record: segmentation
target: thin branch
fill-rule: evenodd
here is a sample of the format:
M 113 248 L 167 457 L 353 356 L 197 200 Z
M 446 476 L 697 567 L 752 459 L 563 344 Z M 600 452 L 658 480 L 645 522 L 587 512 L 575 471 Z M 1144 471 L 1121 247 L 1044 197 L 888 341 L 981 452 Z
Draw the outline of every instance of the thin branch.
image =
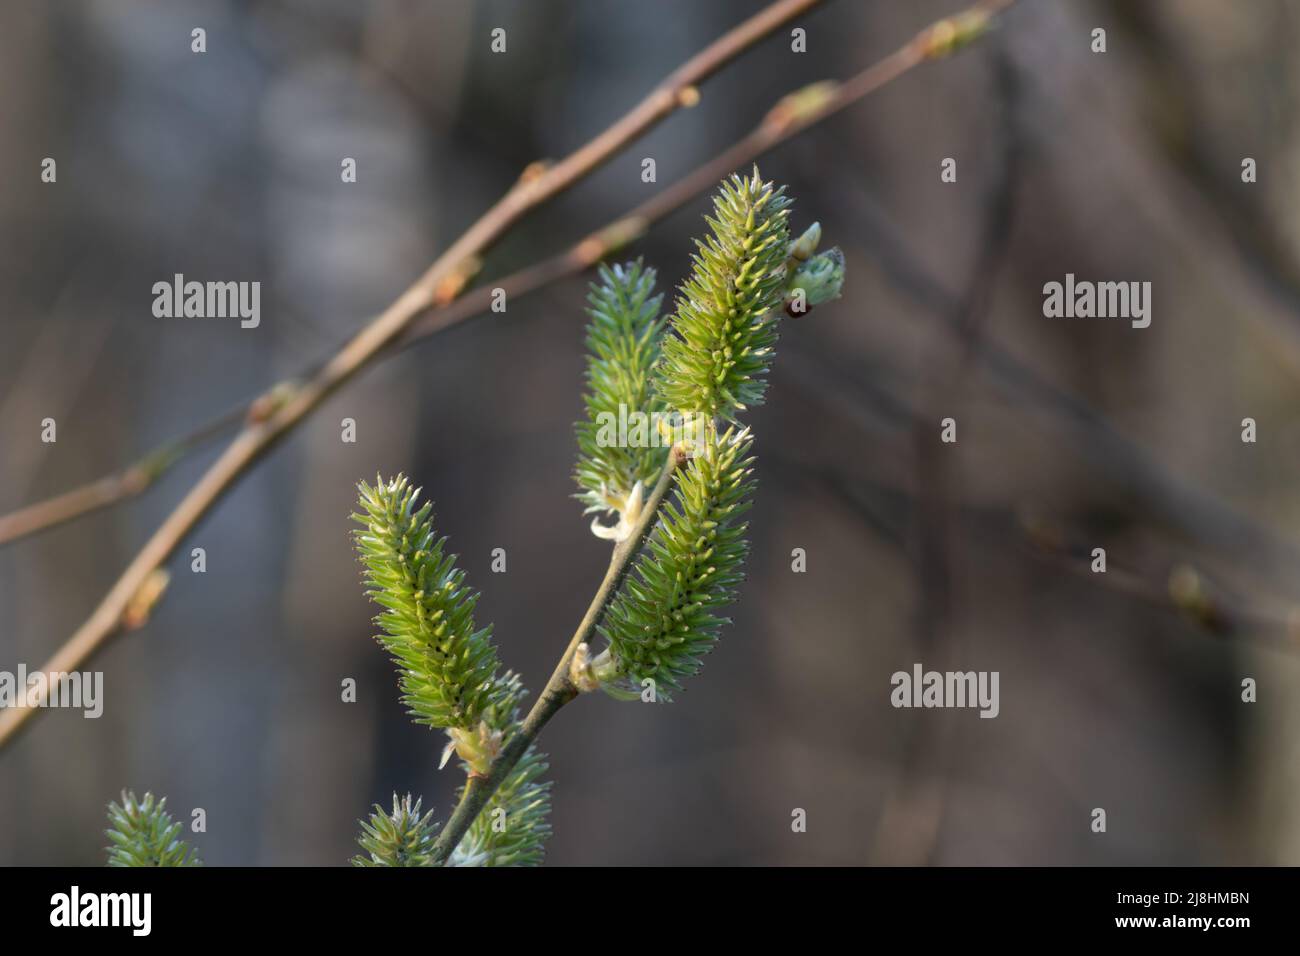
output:
M 315 373 L 326 388 L 306 388 L 299 401 L 265 437 L 268 445 L 374 358 L 421 314 L 457 299 L 480 266 L 480 256 L 529 211 L 574 186 L 674 112 L 695 105 L 699 99 L 698 85 L 780 28 L 826 2 L 822 0 L 777 0 L 709 45 L 667 77 L 633 109 L 584 146 L 557 164 L 533 163 L 526 169 L 514 187 L 463 234 L 402 297 L 336 354 L 334 360 Z M 0 545 L 136 495 L 179 459 L 170 458 L 142 483 L 138 464 L 49 500 L 0 517 Z M 478 296 L 482 309 L 458 310 L 447 321 L 434 324 L 433 331 L 465 319 L 487 308 L 486 296 Z M 254 418 L 258 404 L 276 398 L 273 390 L 248 403 L 249 416 Z M 230 423 L 225 416 L 195 430 L 200 435 Z M 173 443 L 187 453 L 193 446 L 181 439 Z
M 444 864 L 484 807 L 542 729 L 559 710 L 579 694 L 570 677 L 570 664 L 579 644 L 589 643 L 651 530 L 678 467 L 685 462 L 675 446 L 670 451 L 657 483 L 644 504 L 641 514 L 630 535 L 614 548 L 609 567 L 589 607 L 541 694 L 514 735 L 507 741 L 485 777 L 472 776 L 468 781 L 459 803 L 440 832 L 431 854 L 433 865 Z
M 0 517 L 0 546 L 137 496 L 151 486 L 176 463 L 223 433 L 232 430 L 245 420 L 249 412 L 242 406 L 206 423 L 187 435 L 157 447 L 120 471 L 46 500 L 32 504 Z
M 1164 579 L 1108 561 L 1105 573 L 1093 571 L 1092 540 L 1084 543 L 1081 532 L 1069 529 L 1061 520 L 1023 506 L 959 504 L 965 540 L 990 540 L 1000 544 L 1008 538 L 1033 560 L 1047 562 L 1078 576 L 1098 588 L 1184 617 L 1211 637 L 1250 640 L 1264 646 L 1293 653 L 1300 652 L 1300 606 L 1253 601 L 1233 593 L 1211 579 L 1193 560 L 1167 555 L 1170 571 Z M 906 529 L 912 511 L 921 506 L 914 486 L 875 476 L 847 475 L 832 469 L 809 469 L 806 461 L 769 452 L 768 466 L 779 465 L 787 475 L 798 473 L 801 481 L 813 483 L 900 549 L 905 549 Z
M 124 613 L 137 592 L 180 545 L 182 539 L 220 500 L 239 478 L 310 412 L 388 347 L 404 346 L 487 310 L 492 293 L 484 288 L 456 301 L 477 265 L 477 256 L 463 257 L 456 267 L 439 265 L 465 245 L 463 236 L 422 278 L 303 387 L 281 385 L 259 397 L 253 404 L 274 410 L 242 431 L 152 536 L 93 613 L 42 668 L 48 675 L 78 670 L 108 640 L 122 628 Z M 754 132 L 703 167 L 611 225 L 586 237 L 565 253 L 518 272 L 500 286 L 516 296 L 583 270 L 644 233 L 648 226 L 713 186 L 730 172 L 861 99 L 929 59 L 949 54 L 958 23 L 974 17 L 986 21 L 1016 0 L 986 0 L 961 13 L 927 27 L 896 52 L 839 85 L 821 84 L 814 99 L 797 93 L 781 101 Z M 0 749 L 7 745 L 37 712 L 30 707 L 0 709 Z M 408 317 L 389 338 L 373 330 L 396 312 Z M 510 193 L 470 230 L 495 214 L 510 197 Z M 415 321 L 431 308 L 433 312 L 424 323 Z M 55 688 L 47 680 L 45 696 Z M 429 282 L 437 272 L 441 282 Z
M 440 256 L 412 286 L 303 383 L 264 396 L 269 405 L 265 418 L 251 419 L 151 537 L 92 614 L 42 669 L 51 674 L 76 670 L 120 629 L 124 613 L 134 596 L 204 515 L 228 492 L 238 479 L 309 413 L 371 363 L 427 310 L 454 301 L 477 269 L 480 256 L 529 211 L 561 193 L 597 169 L 671 113 L 698 100 L 697 85 L 782 26 L 820 5 L 824 0 L 778 0 L 715 41 L 674 72 L 633 109 L 598 136 L 556 165 L 532 164 L 513 187 Z M 0 746 L 6 745 L 44 704 L 53 688 L 49 679 L 34 706 L 0 710 Z
M 1164 610 L 1176 612 L 1212 637 L 1254 640 L 1263 645 L 1294 653 L 1300 650 L 1300 609 L 1290 604 L 1279 608 L 1265 606 L 1239 594 L 1231 593 L 1190 561 L 1170 558 L 1171 568 L 1163 581 L 1108 560 L 1104 574 L 1093 570 L 1094 559 L 1089 546 L 1082 545 L 1059 523 L 1027 509 L 1017 509 L 1007 515 L 1006 520 L 1018 534 L 1026 549 L 1036 557 L 1056 564 L 1097 586 Z
M 951 38 L 960 23 L 969 31 L 972 20 L 988 21 L 993 15 L 1011 5 L 1015 0 L 985 0 L 964 12 L 930 25 L 897 51 L 840 84 L 822 83 L 785 97 L 771 109 L 757 128 L 713 159 L 621 217 L 587 235 L 565 251 L 448 302 L 443 302 L 409 325 L 395 343 L 402 349 L 445 329 L 489 311 L 494 288 L 502 288 L 509 301 L 583 271 L 646 234 L 651 226 L 688 203 L 731 173 L 874 92 L 928 59 L 940 58 L 951 51 Z M 463 272 L 453 279 L 463 286 L 472 276 Z M 3 723 L 0 719 L 0 746 L 3 742 Z
M 982 221 L 975 235 L 975 255 L 963 292 L 953 312 L 951 326 L 957 340 L 956 355 L 950 355 L 947 342 L 932 344 L 928 362 L 923 362 L 921 378 L 927 383 L 912 430 L 912 459 L 918 499 L 910 525 L 916 551 L 918 657 L 941 669 L 963 657 L 967 638 L 962 628 L 953 627 L 956 569 L 952 536 L 954 515 L 953 490 L 954 459 L 933 440 L 933 425 L 958 404 L 990 321 L 993 293 L 1008 251 L 1015 216 L 1023 133 L 1018 111 L 1020 79 L 1004 51 L 992 56 L 998 120 L 995 137 L 999 152 L 988 192 L 982 201 Z M 872 852 L 879 862 L 921 865 L 934 861 L 950 794 L 948 771 L 955 742 L 956 723 L 952 711 L 935 720 L 918 722 L 903 736 L 899 778 L 892 785 L 878 822 Z M 911 818 L 908 825 L 897 826 L 898 821 Z
M 976 18 L 987 24 L 994 14 L 1010 6 L 1015 0 L 985 0 L 964 12 L 929 25 L 898 50 L 841 83 L 829 82 L 815 84 L 782 98 L 755 129 L 725 151 L 615 221 L 587 235 L 564 252 L 511 275 L 494 286 L 505 289 L 509 299 L 579 273 L 643 236 L 649 227 L 715 186 L 730 174 L 819 123 L 849 107 L 929 59 L 941 58 L 951 51 L 951 36 L 957 24 L 965 22 L 967 30 Z M 403 347 L 489 309 L 492 290 L 482 287 L 448 308 L 438 310 L 413 324 L 398 342 Z

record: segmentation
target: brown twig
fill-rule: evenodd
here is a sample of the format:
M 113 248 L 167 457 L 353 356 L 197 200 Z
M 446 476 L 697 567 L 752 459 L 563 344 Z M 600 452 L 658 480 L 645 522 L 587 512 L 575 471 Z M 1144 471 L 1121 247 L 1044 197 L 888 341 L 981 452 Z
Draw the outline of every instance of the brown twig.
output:
M 1208 547 L 1236 554 L 1245 549 L 1252 553 L 1251 576 L 1273 587 L 1290 590 L 1300 569 L 1300 542 L 1244 513 L 1173 468 L 1145 446 L 1124 434 L 1100 409 L 1074 391 L 1056 383 L 990 333 L 975 343 L 979 368 L 994 387 L 994 394 L 1013 403 L 1016 409 L 1032 416 L 1050 416 L 1067 428 L 1091 468 L 1124 485 L 1127 493 L 1143 503 L 1153 524 L 1202 540 Z M 933 322 L 960 341 L 967 339 L 956 318 L 959 300 L 909 248 L 900 229 L 867 195 L 849 183 L 844 197 L 853 203 L 853 213 L 869 235 L 864 250 L 876 262 L 894 287 L 920 307 L 914 315 L 927 322 Z M 867 396 L 868 381 L 841 373 L 839 392 L 833 400 L 858 420 L 867 407 L 846 397 L 854 394 L 875 404 L 883 398 L 878 390 Z M 836 354 L 822 351 L 807 358 L 818 363 L 818 377 L 824 381 L 829 363 L 843 363 Z M 786 345 L 784 367 L 790 369 L 792 346 Z M 902 456 L 906 450 L 900 446 L 895 453 Z
M 1097 541 L 1028 505 L 987 504 L 953 501 L 954 512 L 960 517 L 963 541 L 1012 539 L 1034 560 L 1050 562 L 1102 589 L 1181 615 L 1212 637 L 1248 640 L 1293 653 L 1300 652 L 1300 606 L 1262 594 L 1247 595 L 1218 580 L 1198 561 L 1170 550 L 1166 560 L 1170 570 L 1166 576 L 1124 567 L 1109 559 L 1105 574 L 1093 571 L 1091 548 Z M 767 465 L 791 481 L 798 480 L 827 493 L 891 544 L 906 553 L 909 543 L 908 530 L 925 501 L 914 477 L 902 481 L 879 474 L 849 474 L 836 469 L 816 466 L 793 450 L 768 452 Z M 890 437 L 852 413 L 851 404 L 838 405 L 830 398 L 840 390 L 824 389 L 827 362 L 808 363 L 787 346 L 782 355 L 783 383 L 798 385 L 810 399 L 843 418 L 856 430 L 861 430 L 873 449 L 889 448 Z M 900 401 L 891 414 L 899 428 L 909 427 L 920 419 Z M 900 456 L 904 446 L 895 440 Z M 810 377 L 810 369 L 823 378 Z
M 142 493 L 177 462 L 226 431 L 234 429 L 245 419 L 247 412 L 243 406 L 206 423 L 189 434 L 156 448 L 122 470 L 57 496 L 22 508 L 0 517 L 0 546 L 123 501 Z
M 1019 79 L 1005 52 L 992 57 L 997 94 L 999 156 L 990 188 L 983 202 L 983 221 L 975 237 L 975 255 L 963 292 L 952 314 L 951 326 L 956 338 L 956 354 L 952 354 L 947 341 L 933 344 L 921 378 L 925 381 L 920 413 L 912 427 L 912 458 L 918 501 L 910 523 L 919 596 L 916 609 L 918 658 L 941 670 L 963 656 L 965 639 L 962 629 L 953 627 L 956 572 L 952 534 L 954 519 L 954 456 L 934 439 L 933 428 L 958 405 L 991 317 L 994 289 L 1007 253 L 1014 221 L 1022 132 L 1017 118 Z M 949 801 L 948 770 L 957 726 L 950 710 L 935 720 L 915 724 L 903 740 L 899 773 L 879 818 L 871 852 L 876 863 L 922 865 L 934 862 Z
M 942 57 L 986 28 L 995 13 L 1011 5 L 1015 0 L 986 0 L 965 12 L 928 26 L 901 48 L 842 83 L 817 83 L 782 98 L 749 134 L 715 157 L 617 220 L 585 236 L 566 251 L 520 271 L 495 284 L 512 298 L 581 272 L 644 235 L 649 227 L 715 186 L 720 180 L 785 142 L 866 97 L 928 59 Z M 487 310 L 492 291 L 482 287 L 448 308 L 436 310 L 411 326 L 398 343 L 405 346 Z
M 313 391 L 309 410 L 373 358 L 420 314 L 436 308 L 435 320 L 427 324 L 425 335 L 487 310 L 487 291 L 481 289 L 468 308 L 440 309 L 457 300 L 481 265 L 481 255 L 528 211 L 573 186 L 677 109 L 693 107 L 699 100 L 698 85 L 776 30 L 823 4 L 826 0 L 778 0 L 727 33 L 677 69 L 633 109 L 590 142 L 558 164 L 534 163 L 525 169 L 514 188 L 476 222 L 398 301 L 335 355 L 335 362 L 369 334 L 365 347 L 357 347 L 343 368 L 330 374 L 339 381 L 317 398 Z M 139 494 L 180 458 L 172 455 L 154 467 L 145 481 L 143 469 L 156 452 L 124 470 L 0 518 L 0 546 Z M 527 268 L 516 274 L 519 291 L 527 291 L 554 280 Z M 194 434 L 206 436 L 233 424 L 229 415 L 197 428 Z M 158 451 L 179 447 L 182 456 L 200 443 L 178 439 Z M 268 392 L 247 405 L 249 417 L 256 417 L 256 406 L 274 396 Z M 303 416 L 299 415 L 286 423 L 290 428 Z M 243 416 L 234 414 L 234 424 Z
M 614 548 L 608 569 L 585 614 L 542 692 L 517 730 L 494 760 L 486 776 L 470 776 L 457 806 L 440 832 L 431 853 L 434 865 L 444 865 L 476 818 L 543 728 L 556 713 L 580 694 L 570 675 L 570 665 L 579 646 L 591 641 L 607 610 L 656 522 L 659 510 L 671 486 L 677 470 L 686 460 L 675 445 L 670 451 L 655 486 L 647 498 L 640 516 L 630 535 Z
M 399 336 L 395 345 L 402 348 L 488 311 L 494 288 L 503 289 L 511 300 L 583 271 L 644 235 L 649 227 L 716 185 L 718 181 L 779 145 L 850 106 L 926 60 L 949 54 L 958 42 L 971 39 L 998 13 L 1016 0 L 986 0 L 963 13 L 928 26 L 897 51 L 841 84 L 818 83 L 783 98 L 751 133 L 718 156 L 615 221 L 587 235 L 565 251 L 459 297 L 449 297 L 411 323 Z M 29 533 L 127 497 L 122 495 L 73 512 L 45 510 L 46 523 L 27 525 L 21 532 L 0 536 L 0 546 Z M 445 289 L 462 290 L 479 264 L 475 256 L 448 280 Z M 87 495 L 99 482 L 67 494 Z M 0 529 L 21 513 L 0 517 Z M 524 180 L 536 175 L 526 170 Z M 0 721 L 0 745 L 4 738 Z
M 481 255 L 532 209 L 563 192 L 600 167 L 674 111 L 698 101 L 697 85 L 778 29 L 821 4 L 824 0 L 778 0 L 722 36 L 672 73 L 639 104 L 595 138 L 555 165 L 531 165 L 512 188 L 462 235 L 407 290 L 309 378 L 293 387 L 268 393 L 269 409 L 264 416 L 251 416 L 245 426 L 154 533 L 88 619 L 42 668 L 49 674 L 75 671 L 122 627 L 123 616 L 135 595 L 201 518 L 205 516 L 247 470 L 310 412 L 375 360 L 426 310 L 455 300 L 478 267 Z M 34 706 L 4 708 L 0 713 L 0 747 L 8 743 L 45 702 L 54 682 L 45 681 L 45 692 Z
M 50 674 L 77 670 L 122 627 L 124 611 L 157 568 L 171 556 L 184 536 L 212 509 L 247 469 L 311 411 L 376 357 L 393 347 L 403 347 L 488 310 L 492 291 L 484 287 L 457 299 L 479 264 L 478 255 L 529 209 L 577 181 L 571 177 L 542 197 L 536 185 L 569 165 L 572 158 L 543 172 L 530 166 L 516 186 L 441 257 L 420 280 L 301 387 L 280 385 L 253 403 L 273 406 L 273 412 L 244 429 L 160 526 L 85 623 L 41 669 Z M 512 298 L 581 271 L 640 236 L 654 223 L 757 157 L 869 95 L 929 59 L 941 58 L 982 32 L 996 14 L 1016 0 L 984 0 L 961 13 L 928 26 L 897 51 L 841 84 L 817 84 L 783 99 L 753 132 L 711 161 L 618 220 L 584 238 L 567 251 L 518 272 L 498 284 Z M 812 0 L 773 5 L 719 40 L 716 47 L 762 19 L 765 33 L 751 36 L 748 46 L 813 6 Z M 659 87 L 679 82 L 677 105 L 692 104 L 694 83 L 717 71 L 723 60 L 703 72 L 702 53 L 689 63 L 699 74 L 694 82 L 685 82 L 686 66 Z M 32 707 L 0 709 L 0 749 L 8 744 L 33 715 Z M 535 197 L 524 207 L 509 202 L 522 186 Z M 474 253 L 467 252 L 471 234 L 484 244 Z M 776 22 L 769 18 L 774 7 L 783 7 L 784 18 Z M 582 153 L 607 138 L 609 130 L 578 152 Z M 744 51 L 731 41 L 728 60 Z M 633 113 L 657 101 L 653 92 Z M 487 220 L 497 221 L 498 232 L 482 228 Z M 505 208 L 512 209 L 510 220 L 501 219 Z

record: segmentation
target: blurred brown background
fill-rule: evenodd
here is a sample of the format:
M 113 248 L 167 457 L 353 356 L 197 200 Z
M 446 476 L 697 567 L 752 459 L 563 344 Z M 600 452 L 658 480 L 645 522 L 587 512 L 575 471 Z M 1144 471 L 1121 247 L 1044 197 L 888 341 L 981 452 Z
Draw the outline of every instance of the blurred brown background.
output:
M 1296 400 L 1300 393 L 1299 2 L 1030 2 L 970 51 L 919 70 L 761 161 L 763 175 L 790 184 L 797 229 L 816 218 L 849 260 L 845 298 L 785 327 L 769 404 L 752 415 L 761 463 L 749 581 L 718 651 L 675 704 L 654 709 L 596 698 L 564 710 L 543 736 L 555 783 L 550 864 L 1176 864 L 1300 862 L 1300 666 L 1287 623 L 1300 565 Z M 744 2 L 49 2 L 0 6 L 0 513 L 108 472 L 323 355 L 392 299 L 535 158 L 561 156 L 605 127 L 679 63 L 762 3 Z M 165 794 L 183 819 L 205 807 L 209 831 L 193 838 L 209 864 L 343 864 L 368 806 L 410 789 L 446 815 L 459 774 L 434 769 L 444 740 L 405 719 L 388 659 L 373 641 L 347 533 L 357 479 L 404 470 L 426 488 L 495 629 L 503 660 L 539 688 L 589 600 L 608 555 L 571 498 L 572 422 L 580 410 L 584 279 L 560 283 L 384 363 L 335 398 L 236 488 L 172 562 L 173 583 L 150 623 L 98 656 L 108 695 L 101 720 L 48 711 L 0 759 L 0 863 L 101 864 L 105 803 L 125 787 Z M 792 54 L 787 29 L 705 86 L 703 99 L 524 225 L 489 257 L 483 282 L 529 263 L 616 216 L 726 147 L 790 89 L 859 70 L 960 4 L 954 0 L 841 0 L 806 18 L 808 53 Z M 39 665 L 72 632 L 215 453 L 206 449 L 137 500 L 0 550 L 0 669 Z M 1001 671 L 1001 715 L 891 709 L 889 675 L 918 661 L 935 668 Z M 151 285 L 179 271 L 189 278 L 262 281 L 262 324 L 153 318 Z M 1153 324 L 1042 317 L 1041 285 L 1065 276 L 1153 282 Z M 638 243 L 672 297 L 708 202 L 701 198 Z M 1199 619 L 1173 606 L 1166 581 L 1181 566 L 1209 588 Z M 938 421 L 957 418 L 959 443 L 940 445 Z M 1087 571 L 1092 547 L 1107 549 L 1107 575 Z M 358 159 L 359 182 L 339 182 L 342 156 Z M 38 182 L 44 156 L 58 159 L 57 185 Z M 1243 677 L 1259 681 L 1259 703 L 1239 702 Z M 958 159 L 958 183 L 938 181 L 943 157 Z M 339 702 L 342 678 L 358 679 L 359 702 Z M 1107 809 L 1108 833 L 1089 832 L 1091 808 Z M 357 444 L 339 442 L 342 417 L 357 419 Z M 202 546 L 209 570 L 190 574 L 188 550 Z M 190 53 L 192 27 L 207 29 L 208 53 Z M 508 53 L 488 52 L 495 26 L 507 28 Z M 656 158 L 659 184 L 639 181 L 644 156 Z M 58 420 L 58 444 L 39 442 L 44 417 Z M 1245 416 L 1259 422 L 1258 444 L 1239 441 Z M 507 549 L 508 573 L 489 573 L 495 547 Z M 793 547 L 807 549 L 808 573 L 791 573 Z M 790 832 L 794 807 L 808 810 L 808 833 Z M 1245 156 L 1259 162 L 1259 182 L 1240 182 Z M 1107 53 L 1090 52 L 1092 28 L 1107 29 Z

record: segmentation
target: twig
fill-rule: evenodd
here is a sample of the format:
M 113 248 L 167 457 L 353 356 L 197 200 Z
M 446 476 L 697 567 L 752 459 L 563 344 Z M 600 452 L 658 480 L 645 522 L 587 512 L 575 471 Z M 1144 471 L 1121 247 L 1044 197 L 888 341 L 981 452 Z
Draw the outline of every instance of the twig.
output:
M 953 627 L 955 570 L 952 542 L 954 457 L 943 452 L 931 429 L 954 407 L 968 379 L 991 316 L 993 291 L 1007 253 L 1015 216 L 1015 195 L 1019 180 L 1022 132 L 1018 116 L 1019 78 L 1004 52 L 993 56 L 999 119 L 996 137 L 1000 151 L 991 187 L 983 202 L 983 221 L 976 235 L 976 254 L 962 294 L 951 317 L 958 353 L 949 358 L 945 343 L 932 348 L 931 362 L 921 376 L 929 385 L 920 403 L 922 411 L 912 428 L 913 465 L 918 498 L 911 522 L 916 550 L 918 656 L 941 670 L 962 656 L 966 638 L 961 629 Z M 895 781 L 877 824 L 872 850 L 878 862 L 917 864 L 933 862 L 949 800 L 948 770 L 956 729 L 951 711 L 936 719 L 915 724 L 905 738 L 899 778 Z
M 966 540 L 976 540 L 982 530 L 987 538 L 999 542 L 1010 536 L 1026 554 L 1039 561 L 1050 562 L 1098 588 L 1179 615 L 1211 637 L 1244 639 L 1291 653 L 1300 652 L 1300 606 L 1269 606 L 1226 591 L 1193 563 L 1170 556 L 1170 570 L 1164 581 L 1109 560 L 1104 574 L 1092 571 L 1091 543 L 1085 545 L 1058 520 L 1026 507 L 960 504 Z M 805 461 L 797 463 L 803 481 L 814 481 L 861 520 L 901 549 L 905 547 L 905 532 L 911 511 L 920 506 L 913 487 L 875 477 L 849 476 L 826 468 L 810 472 Z M 788 474 L 797 470 L 793 459 L 769 454 L 768 464 L 783 466 Z
M 432 852 L 432 862 L 436 865 L 444 864 L 480 812 L 552 716 L 580 693 L 570 678 L 570 664 L 579 645 L 590 642 L 606 611 L 628 573 L 632 562 L 654 525 L 659 510 L 677 469 L 685 461 L 675 446 L 669 451 L 665 465 L 630 535 L 614 548 L 609 567 L 588 609 L 541 694 L 514 735 L 510 738 L 494 761 L 486 777 L 470 776 L 458 805 L 439 834 Z
M 123 614 L 136 593 L 205 514 L 228 492 L 237 480 L 310 412 L 372 362 L 427 309 L 455 300 L 477 268 L 480 256 L 530 210 L 573 186 L 677 109 L 697 101 L 696 86 L 780 27 L 821 4 L 824 0 L 778 0 L 709 45 L 674 72 L 633 109 L 598 136 L 554 166 L 531 165 L 511 189 L 442 254 L 414 284 L 302 384 L 265 396 L 272 401 L 265 417 L 249 421 L 151 537 L 92 614 L 42 669 L 53 675 L 77 669 L 122 627 Z M 0 746 L 6 745 L 43 705 L 53 687 L 48 679 L 38 701 L 0 711 Z
M 52 498 L 25 507 L 0 517 L 0 546 L 128 499 L 141 493 L 153 484 L 177 462 L 221 434 L 236 427 L 245 420 L 248 411 L 242 406 L 201 426 L 189 434 L 158 447 L 120 471 Z
M 751 133 L 709 162 L 618 219 L 580 239 L 566 251 L 518 271 L 488 287 L 480 287 L 438 307 L 413 322 L 399 335 L 396 345 L 403 349 L 429 336 L 488 311 L 494 288 L 502 288 L 510 301 L 586 269 L 646 234 L 650 226 L 716 185 L 718 181 L 772 149 L 862 99 L 928 59 L 941 57 L 950 51 L 956 23 L 968 23 L 973 18 L 989 19 L 997 12 L 1011 5 L 1015 0 L 986 0 L 965 12 L 928 26 L 896 52 L 842 83 L 822 83 L 783 98 Z M 0 720 L 0 745 L 4 742 Z
M 778 0 L 710 45 L 670 75 L 636 107 L 601 134 L 557 165 L 534 163 L 525 170 L 516 186 L 466 232 L 401 299 L 361 334 L 369 333 L 403 303 L 407 304 L 398 332 L 403 332 L 418 314 L 456 300 L 478 267 L 478 256 L 529 210 L 573 186 L 677 109 L 693 105 L 698 99 L 697 87 L 728 63 L 787 23 L 826 2 L 822 0 Z M 143 483 L 137 471 L 142 462 L 45 502 L 0 517 L 0 545 L 136 495 L 179 459 L 170 457 Z M 488 309 L 487 290 L 480 290 L 470 308 L 438 309 L 438 320 L 427 324 L 425 334 L 447 327 Z M 231 424 L 229 415 L 196 429 L 195 434 L 207 434 Z M 183 454 L 197 445 L 180 439 L 165 447 L 180 446 Z M 521 293 L 556 279 L 559 275 L 534 284 L 522 283 Z M 367 362 L 393 338 L 394 333 L 366 355 Z M 269 393 L 249 403 L 249 414 L 269 397 Z M 528 268 L 517 274 L 520 279 L 539 278 Z M 291 428 L 298 418 L 286 423 Z M 399 324 L 395 318 L 386 325 Z
M 121 626 L 123 613 L 138 590 L 179 545 L 185 534 L 215 505 L 246 470 L 311 411 L 387 347 L 409 344 L 487 310 L 491 293 L 485 288 L 452 303 L 470 277 L 476 257 L 467 255 L 456 268 L 444 268 L 441 294 L 428 296 L 431 275 L 466 242 L 463 236 L 418 282 L 331 361 L 311 382 L 284 400 L 273 416 L 242 431 L 154 534 L 89 618 L 41 669 L 50 674 L 79 669 Z M 961 18 L 990 18 L 1016 0 L 984 0 L 962 13 L 928 26 L 897 51 L 838 86 L 822 85 L 814 103 L 806 93 L 786 98 L 774 108 L 756 130 L 715 159 L 617 221 L 582 240 L 565 253 L 516 273 L 500 286 L 515 296 L 583 270 L 642 234 L 648 226 L 716 184 L 730 172 L 875 91 L 927 60 L 947 55 Z M 7 745 L 34 714 L 33 707 L 0 709 L 0 749 Z M 375 344 L 374 328 L 396 311 L 408 315 L 393 337 Z M 508 201 L 509 194 L 470 230 L 474 231 Z M 414 321 L 430 308 L 434 312 L 423 322 Z M 256 401 L 271 402 L 275 392 L 268 392 Z
M 842 83 L 822 82 L 782 98 L 767 114 L 759 126 L 722 153 L 612 223 L 594 231 L 563 252 L 495 283 L 512 298 L 582 271 L 645 234 L 650 226 L 716 185 L 718 181 L 795 136 L 847 108 L 927 60 L 948 54 L 954 25 L 966 18 L 982 18 L 985 23 L 997 12 L 1011 5 L 1015 0 L 986 0 L 965 12 L 928 26 L 901 48 Z M 413 324 L 399 342 L 403 347 L 488 309 L 492 292 L 484 287 L 447 309 L 440 309 Z
M 1142 501 L 1160 525 L 1204 541 L 1209 546 L 1234 553 L 1246 549 L 1255 560 L 1251 572 L 1257 577 L 1269 576 L 1271 587 L 1291 589 L 1300 568 L 1300 543 L 1242 512 L 1159 460 L 1148 448 L 1121 432 L 1102 411 L 1074 392 L 1052 381 L 989 333 L 976 344 L 975 355 L 999 393 L 1013 401 L 1017 410 L 1054 416 L 1071 430 L 1075 444 L 1086 452 L 1086 463 L 1125 485 L 1132 496 Z M 938 324 L 960 340 L 964 334 L 954 317 L 959 300 L 908 247 L 899 229 L 868 196 L 850 185 L 847 196 L 855 202 L 855 216 L 873 236 L 867 248 L 894 286 L 922 307 L 915 315 Z M 841 392 L 862 393 L 867 385 L 860 377 L 841 375 Z M 838 355 L 823 351 L 810 356 L 825 371 L 828 363 L 842 363 Z M 848 404 L 839 395 L 836 404 Z

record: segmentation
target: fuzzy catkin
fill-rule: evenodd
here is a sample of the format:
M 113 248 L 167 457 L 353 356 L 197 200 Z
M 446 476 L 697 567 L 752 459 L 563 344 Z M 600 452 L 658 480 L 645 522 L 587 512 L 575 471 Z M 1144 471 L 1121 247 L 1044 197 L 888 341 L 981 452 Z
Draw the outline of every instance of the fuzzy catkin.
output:
M 664 337 L 656 387 L 666 404 L 676 412 L 735 422 L 737 413 L 762 402 L 766 385 L 765 379 L 777 339 L 775 310 L 782 304 L 789 240 L 788 219 L 790 203 L 783 189 L 762 180 L 756 167 L 749 179 L 733 176 L 714 199 L 714 215 L 707 218 L 711 235 L 698 243 L 691 276 L 682 286 L 669 332 Z
M 679 472 L 673 496 L 661 506 L 660 519 L 605 616 L 599 631 L 609 642 L 622 672 L 636 685 L 649 678 L 655 682 L 656 696 L 666 699 L 702 667 L 701 657 L 710 651 L 727 619 L 715 613 L 735 600 L 736 588 L 743 579 L 741 568 L 748 551 L 743 516 L 750 506 L 755 484 L 752 475 L 751 440 L 746 431 L 729 430 L 722 434 L 712 431 L 704 445 Z
M 193 848 L 179 837 L 183 830 L 181 822 L 175 822 L 165 808 L 167 798 L 155 799 L 152 793 L 146 792 L 143 799 L 138 799 L 133 792 L 123 791 L 120 804 L 111 801 L 107 810 L 110 827 L 105 832 L 112 844 L 107 849 L 109 867 L 182 867 L 202 865 Z
M 476 729 L 485 711 L 499 701 L 502 691 L 495 677 L 499 664 L 491 639 L 491 628 L 476 629 L 473 613 L 479 595 L 464 585 L 464 572 L 456 567 L 454 555 L 445 554 L 446 539 L 435 538 L 431 518 L 432 504 L 416 507 L 419 491 L 402 475 L 388 482 L 378 478 L 374 486 L 359 483 L 361 513 L 351 516 L 361 526 L 355 533 L 356 546 L 364 567 L 368 596 L 385 609 L 375 619 L 381 630 L 376 639 L 390 652 L 399 671 L 402 698 L 416 722 L 439 728 Z
M 650 486 L 664 464 L 667 449 L 655 441 L 652 419 L 667 408 L 653 388 L 652 372 L 660 356 L 660 341 L 666 320 L 658 317 L 663 295 L 654 295 L 655 271 L 637 262 L 601 267 L 598 282 L 590 284 L 588 304 L 586 393 L 584 399 L 586 418 L 575 426 L 579 455 L 574 474 L 586 512 L 609 510 L 612 501 L 624 500 L 638 481 Z M 610 441 L 610 422 L 627 422 L 640 423 L 642 442 Z

